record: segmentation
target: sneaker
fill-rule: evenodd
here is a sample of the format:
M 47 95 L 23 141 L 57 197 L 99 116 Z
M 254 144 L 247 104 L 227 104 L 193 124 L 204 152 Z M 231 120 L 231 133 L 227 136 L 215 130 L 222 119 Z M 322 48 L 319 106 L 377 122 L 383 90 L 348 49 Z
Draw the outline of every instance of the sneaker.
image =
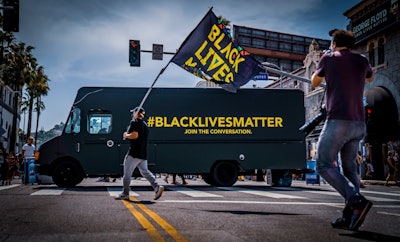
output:
M 164 190 L 164 186 L 158 186 L 157 190 L 155 192 L 155 196 L 154 200 L 158 200 L 161 196 Z
M 345 218 L 341 217 L 331 222 L 331 226 L 334 228 L 341 229 L 348 229 L 350 225 L 350 220 L 346 220 Z
M 130 200 L 129 197 L 130 196 L 124 193 L 119 194 L 117 197 L 114 198 L 117 200 Z
M 369 211 L 373 204 L 372 203 L 372 202 L 364 198 L 360 203 L 352 205 L 353 213 L 351 218 L 351 222 L 349 226 L 349 229 L 352 230 L 356 230 L 361 226 L 365 219 Z
M 352 214 L 352 210 L 351 208 L 347 203 L 343 211 L 342 217 L 338 218 L 330 223 L 333 228 L 342 229 L 348 229 L 350 225 Z

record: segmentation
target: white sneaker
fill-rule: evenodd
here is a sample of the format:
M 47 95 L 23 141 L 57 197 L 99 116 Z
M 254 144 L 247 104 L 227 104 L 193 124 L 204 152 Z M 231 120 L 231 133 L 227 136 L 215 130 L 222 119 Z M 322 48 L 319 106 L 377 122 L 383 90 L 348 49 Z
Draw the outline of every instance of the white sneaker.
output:
M 164 186 L 158 186 L 158 188 L 155 192 L 155 196 L 154 200 L 156 200 L 160 198 L 164 190 Z
M 114 198 L 117 200 L 130 200 L 129 197 L 130 196 L 124 193 L 119 194 L 117 197 Z

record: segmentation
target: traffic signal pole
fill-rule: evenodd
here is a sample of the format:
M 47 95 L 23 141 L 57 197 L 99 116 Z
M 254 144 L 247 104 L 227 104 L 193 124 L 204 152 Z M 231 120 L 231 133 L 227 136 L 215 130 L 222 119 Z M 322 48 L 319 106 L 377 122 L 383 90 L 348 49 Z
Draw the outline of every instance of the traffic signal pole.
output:
M 3 0 L 3 6 L 0 7 L 3 11 L 3 31 L 8 32 L 18 32 L 19 30 L 19 0 Z

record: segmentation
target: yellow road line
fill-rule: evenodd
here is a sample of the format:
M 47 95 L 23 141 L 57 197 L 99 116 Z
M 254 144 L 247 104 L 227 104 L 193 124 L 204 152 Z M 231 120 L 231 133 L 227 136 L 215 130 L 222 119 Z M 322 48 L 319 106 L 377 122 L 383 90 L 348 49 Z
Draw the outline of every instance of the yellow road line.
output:
M 157 230 L 146 217 L 137 210 L 130 202 L 123 200 L 122 201 L 123 203 L 134 216 L 142 226 L 148 233 L 153 240 L 158 242 L 165 241 L 165 240 Z
M 188 241 L 170 224 L 157 214 L 148 208 L 148 207 L 141 203 L 136 203 L 136 205 L 152 218 L 152 219 L 164 229 L 175 241 L 184 242 Z M 132 201 L 139 202 L 135 197 L 130 197 Z

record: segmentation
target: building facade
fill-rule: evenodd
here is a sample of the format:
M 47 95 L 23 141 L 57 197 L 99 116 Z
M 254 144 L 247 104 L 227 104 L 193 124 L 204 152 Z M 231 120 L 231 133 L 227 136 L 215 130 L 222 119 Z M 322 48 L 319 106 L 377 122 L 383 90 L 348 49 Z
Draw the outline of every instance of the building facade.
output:
M 15 90 L 9 86 L 4 84 L 2 80 L 0 80 L 0 142 L 0 146 L 4 148 L 7 151 L 12 150 L 17 151 L 13 148 L 17 147 L 18 137 L 17 132 L 19 125 L 20 121 L 19 108 L 19 101 L 21 96 L 21 92 Z M 10 145 L 14 142 L 14 146 Z M 15 130 L 15 132 L 11 131 Z
M 303 67 L 303 62 L 309 52 L 310 44 L 314 42 L 318 44 L 321 49 L 328 49 L 330 45 L 330 40 L 321 39 L 272 31 L 257 29 L 241 26 L 233 25 L 234 35 L 235 40 L 249 52 L 253 54 L 257 60 L 263 63 L 270 63 L 276 66 L 281 70 L 287 72 L 291 72 Z
M 386 157 L 388 146 L 388 142 L 395 142 L 399 141 L 400 99 L 400 19 L 399 0 L 364 0 L 359 3 L 343 13 L 349 20 L 349 24 L 346 29 L 353 31 L 356 37 L 356 42 L 354 51 L 364 54 L 369 60 L 374 70 L 374 81 L 365 85 L 364 98 L 367 115 L 367 136 L 364 142 L 368 143 L 371 156 L 371 160 L 374 166 L 377 179 L 383 179 L 385 175 L 384 172 L 384 161 Z

